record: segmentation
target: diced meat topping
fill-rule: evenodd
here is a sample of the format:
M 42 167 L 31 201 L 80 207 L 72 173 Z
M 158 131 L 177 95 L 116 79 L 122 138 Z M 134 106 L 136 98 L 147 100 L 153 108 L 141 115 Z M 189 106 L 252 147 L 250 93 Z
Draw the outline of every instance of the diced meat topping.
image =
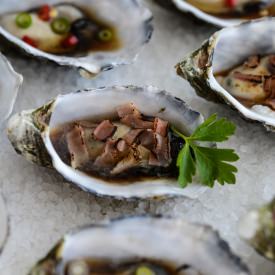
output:
M 82 167 L 85 163 L 89 161 L 89 155 L 88 151 L 84 142 L 83 136 L 84 134 L 83 129 L 81 126 L 75 125 L 72 130 L 67 133 L 66 137 L 69 153 L 70 151 L 71 159 L 71 164 L 73 168 L 78 168 Z
M 129 169 L 136 167 L 145 167 L 149 165 L 167 167 L 171 164 L 170 147 L 168 133 L 168 122 L 158 118 L 145 117 L 137 110 L 133 104 L 127 104 L 117 108 L 117 113 L 120 120 L 112 123 L 110 120 L 104 120 L 97 124 L 87 121 L 79 121 L 67 135 L 67 140 L 68 146 L 71 156 L 71 163 L 73 168 L 79 168 L 83 167 L 87 168 L 87 165 L 93 165 L 96 170 L 101 169 L 108 171 L 112 174 L 117 174 L 122 173 Z
M 116 129 L 116 127 L 108 120 L 104 120 L 98 125 L 94 131 L 94 136 L 97 140 L 101 140 L 101 141 L 105 140 L 110 137 L 112 136 Z
M 250 68 L 255 68 L 259 65 L 260 61 L 260 56 L 256 55 L 249 57 L 247 61 L 245 63 L 246 66 Z

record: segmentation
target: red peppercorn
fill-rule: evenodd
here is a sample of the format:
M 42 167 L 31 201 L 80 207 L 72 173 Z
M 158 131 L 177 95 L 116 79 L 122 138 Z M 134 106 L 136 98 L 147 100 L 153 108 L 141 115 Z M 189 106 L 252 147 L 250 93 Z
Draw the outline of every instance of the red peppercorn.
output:
M 38 16 L 41 20 L 45 21 L 49 21 L 51 18 L 50 11 L 51 13 L 51 7 L 48 5 L 43 5 L 39 10 L 38 12 Z
M 65 48 L 69 48 L 74 46 L 78 44 L 79 42 L 78 38 L 76 36 L 72 35 L 68 36 L 64 41 L 63 39 L 62 46 Z
M 22 40 L 29 45 L 35 48 L 39 47 L 38 46 L 38 45 L 37 41 L 36 41 L 30 37 L 26 35 L 22 37 Z
M 225 0 L 226 5 L 231 8 L 235 7 L 237 4 L 237 0 Z

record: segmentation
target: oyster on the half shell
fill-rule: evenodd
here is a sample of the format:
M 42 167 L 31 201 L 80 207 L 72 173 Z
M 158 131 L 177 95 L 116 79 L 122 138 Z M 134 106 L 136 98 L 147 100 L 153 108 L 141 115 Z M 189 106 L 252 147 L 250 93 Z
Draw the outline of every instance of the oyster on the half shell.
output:
M 241 237 L 254 247 L 258 252 L 267 258 L 275 262 L 275 197 L 270 203 L 262 207 L 257 210 L 252 211 L 241 221 L 239 230 Z
M 133 275 L 146 274 L 169 275 L 175 274 L 188 275 L 211 275 L 215 274 L 230 275 L 248 275 L 249 271 L 239 258 L 232 254 L 227 243 L 221 240 L 217 232 L 213 231 L 210 227 L 196 224 L 191 224 L 179 219 L 160 218 L 152 217 L 133 217 L 113 221 L 106 224 L 100 224 L 84 228 L 67 235 L 55 246 L 45 258 L 39 261 L 29 274 L 30 275 L 42 274 L 55 275 L 79 275 L 102 274 L 115 274 L 120 275 L 124 274 Z
M 265 16 L 271 16 L 275 14 L 275 4 L 274 0 L 239 0 L 235 1 L 221 0 L 171 0 L 179 10 L 192 14 L 198 18 L 212 24 L 222 27 L 226 27 L 238 24 L 246 20 L 251 19 L 259 18 Z
M 273 130 L 275 126 L 275 113 L 273 104 L 273 88 L 275 88 L 273 65 L 273 57 L 275 53 L 275 45 L 274 40 L 270 38 L 275 32 L 275 18 L 267 18 L 248 22 L 235 26 L 226 28 L 216 33 L 212 36 L 197 50 L 185 57 L 184 60 L 177 65 L 177 70 L 178 74 L 187 80 L 194 88 L 198 95 L 212 101 L 225 103 L 235 108 L 246 119 L 260 122 L 266 126 L 269 130 Z
M 181 100 L 165 92 L 152 87 L 141 88 L 130 86 L 128 87 L 112 87 L 85 91 L 59 96 L 51 102 L 36 110 L 24 111 L 13 116 L 8 123 L 8 136 L 16 151 L 24 156 L 30 161 L 48 167 L 53 167 L 68 180 L 75 183 L 84 189 L 99 194 L 120 197 L 148 197 L 170 195 L 181 195 L 191 197 L 195 197 L 206 188 L 195 184 L 183 189 L 178 186 L 177 179 L 176 157 L 183 143 L 171 130 L 170 125 L 174 126 L 187 135 L 191 134 L 203 121 L 203 117 L 197 112 L 193 110 Z
M 152 24 L 151 26 L 152 15 L 150 11 L 141 5 L 140 1 L 132 0 L 81 0 L 68 2 L 51 0 L 44 2 L 36 0 L 17 1 L 9 0 L 2 0 L 0 10 L 0 34 L 17 47 L 33 57 L 47 59 L 59 64 L 78 68 L 86 76 L 99 74 L 102 71 L 111 69 L 116 66 L 133 62 L 143 45 L 149 41 L 152 33 Z

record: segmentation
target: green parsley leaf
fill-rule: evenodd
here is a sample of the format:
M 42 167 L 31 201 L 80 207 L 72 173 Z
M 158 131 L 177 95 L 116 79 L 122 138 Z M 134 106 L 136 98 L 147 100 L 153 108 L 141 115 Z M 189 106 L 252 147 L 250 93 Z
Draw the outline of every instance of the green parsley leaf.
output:
M 177 165 L 179 168 L 179 182 L 181 187 L 186 187 L 188 183 L 190 183 L 192 182 L 192 178 L 194 175 L 196 170 L 195 165 L 191 152 L 192 149 L 190 147 L 188 142 L 180 152 L 177 159 Z
M 211 115 L 206 121 L 199 126 L 192 135 L 191 138 L 200 141 L 220 142 L 228 140 L 228 137 L 234 134 L 236 128 L 234 124 L 226 119 L 224 118 L 218 120 L 216 114 Z
M 178 181 L 181 187 L 185 187 L 192 182 L 194 174 L 197 174 L 202 184 L 211 187 L 213 187 L 216 180 L 222 185 L 226 183 L 231 184 L 235 184 L 236 180 L 235 173 L 237 173 L 237 168 L 229 163 L 237 161 L 239 158 L 237 154 L 231 149 L 221 149 L 210 147 L 204 147 L 198 144 L 198 142 L 206 141 L 207 142 L 219 142 L 228 140 L 229 136 L 233 135 L 236 128 L 234 124 L 224 118 L 218 120 L 216 114 L 214 114 L 198 127 L 190 137 L 187 137 L 172 126 L 172 130 L 185 141 L 185 145 L 179 152 L 177 160 L 177 166 L 179 169 Z

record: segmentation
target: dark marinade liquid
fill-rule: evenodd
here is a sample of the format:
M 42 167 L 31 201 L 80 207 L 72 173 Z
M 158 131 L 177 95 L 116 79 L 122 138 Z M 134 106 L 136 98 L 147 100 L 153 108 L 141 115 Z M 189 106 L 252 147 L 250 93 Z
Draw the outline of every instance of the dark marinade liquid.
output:
M 81 6 L 77 4 L 77 5 L 70 3 L 70 5 L 81 11 L 84 15 L 83 19 L 87 19 L 94 23 L 98 28 L 100 30 L 104 29 L 108 29 L 112 32 L 113 38 L 109 41 L 104 41 L 106 42 L 101 41 L 96 37 L 88 43 L 81 41 L 73 50 L 68 50 L 64 48 L 64 52 L 53 52 L 49 50 L 46 52 L 58 55 L 78 57 L 87 55 L 89 52 L 112 51 L 116 51 L 122 47 L 122 43 L 118 36 L 117 29 L 113 26 L 99 19 L 94 12 L 90 10 L 90 7 Z M 41 7 L 35 7 L 37 8 L 33 8 L 28 12 L 37 12 Z M 60 3 L 54 6 L 56 7 L 65 3 Z
M 103 275 L 121 275 L 125 274 L 130 275 L 136 275 L 136 270 L 140 267 L 145 267 L 152 271 L 156 275 L 171 275 L 178 274 L 184 270 L 189 268 L 188 266 L 176 267 L 169 263 L 163 261 L 149 260 L 128 260 L 127 262 L 117 263 L 111 261 L 105 260 L 84 259 L 80 261 L 85 264 L 89 271 L 88 275 L 95 275 L 99 274 Z M 65 270 L 65 275 L 72 275 L 69 271 L 69 266 L 75 262 L 71 261 L 66 265 Z
M 176 135 L 169 129 L 169 133 L 168 133 L 170 144 L 170 152 L 172 161 L 169 167 L 165 167 L 149 166 L 149 169 L 140 167 L 128 169 L 126 172 L 115 175 L 108 175 L 104 169 L 93 169 L 92 162 L 90 166 L 80 170 L 85 173 L 94 177 L 103 178 L 109 182 L 118 181 L 122 184 L 128 184 L 137 180 L 144 180 L 158 178 L 162 177 L 173 178 L 177 178 L 178 174 L 178 169 L 176 165 L 177 156 L 179 152 L 184 145 L 184 141 Z M 51 130 L 50 136 L 53 146 L 61 159 L 65 163 L 70 166 L 71 157 L 68 148 L 66 140 L 66 135 L 73 127 L 76 123 L 68 123 Z

